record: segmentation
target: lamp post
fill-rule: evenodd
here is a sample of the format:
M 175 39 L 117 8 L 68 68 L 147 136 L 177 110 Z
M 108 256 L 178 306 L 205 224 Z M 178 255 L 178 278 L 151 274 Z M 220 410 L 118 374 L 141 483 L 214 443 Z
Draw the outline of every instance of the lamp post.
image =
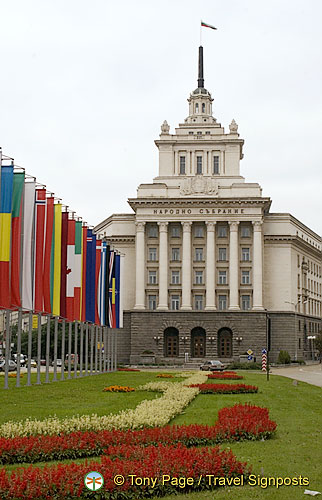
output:
M 301 296 L 296 303 L 292 301 L 283 301 L 286 303 L 290 304 L 294 306 L 294 327 L 295 343 L 295 347 L 294 360 L 297 361 L 298 353 L 298 341 L 296 333 L 297 329 L 296 327 L 297 313 L 296 309 L 297 309 L 298 304 L 303 303 L 303 304 L 307 302 L 307 299 L 302 301 Z

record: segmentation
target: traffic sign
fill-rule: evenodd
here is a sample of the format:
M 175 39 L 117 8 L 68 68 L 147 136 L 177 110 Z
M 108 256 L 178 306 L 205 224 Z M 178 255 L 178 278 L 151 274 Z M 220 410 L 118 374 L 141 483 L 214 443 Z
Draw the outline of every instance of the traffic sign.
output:
M 247 352 L 247 353 L 250 357 L 253 353 L 253 352 L 250 348 Z
M 267 350 L 266 349 L 262 349 L 262 354 L 267 354 Z
M 247 357 L 248 361 L 250 361 L 254 358 L 250 355 Z

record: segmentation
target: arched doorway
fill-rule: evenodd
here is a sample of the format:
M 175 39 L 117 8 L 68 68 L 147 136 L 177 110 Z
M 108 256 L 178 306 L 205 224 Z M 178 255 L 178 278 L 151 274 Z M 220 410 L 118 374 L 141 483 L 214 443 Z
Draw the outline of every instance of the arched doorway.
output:
M 232 331 L 228 328 L 223 328 L 218 331 L 218 356 L 221 357 L 232 357 Z
M 174 357 L 179 356 L 179 333 L 177 329 L 173 327 L 169 327 L 164 330 L 164 356 L 167 357 Z
M 191 332 L 191 356 L 195 358 L 205 357 L 206 353 L 206 333 L 204 329 L 200 327 L 195 327 Z

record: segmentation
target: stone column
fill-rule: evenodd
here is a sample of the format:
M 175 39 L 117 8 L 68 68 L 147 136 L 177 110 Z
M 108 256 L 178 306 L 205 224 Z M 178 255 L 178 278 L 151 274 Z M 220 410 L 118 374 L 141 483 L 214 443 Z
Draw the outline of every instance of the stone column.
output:
M 253 305 L 252 310 L 263 310 L 263 298 L 262 261 L 262 221 L 254 221 L 253 224 Z
M 208 173 L 208 166 L 207 157 L 207 153 L 206 149 L 203 153 L 203 158 L 202 171 L 204 175 L 207 175 Z
M 159 301 L 157 309 L 166 310 L 168 309 L 168 222 L 158 222 L 159 230 Z
M 215 301 L 215 226 L 216 222 L 206 222 L 207 230 L 207 239 L 206 262 L 206 305 L 205 310 L 216 310 Z
M 178 151 L 175 151 L 174 156 L 174 174 L 177 175 L 179 174 L 178 163 L 179 162 L 178 157 Z
M 239 259 L 238 236 L 238 226 L 239 222 L 231 221 L 229 222 L 230 230 L 229 257 L 229 275 L 230 293 L 229 310 L 240 310 L 239 301 L 238 291 L 239 275 Z
M 182 222 L 183 230 L 182 260 L 182 299 L 181 310 L 192 310 L 191 303 L 191 228 L 192 222 Z
M 189 175 L 191 172 L 191 151 L 189 150 L 187 150 L 186 157 L 186 175 Z
M 138 309 L 140 310 L 145 309 L 145 222 L 136 222 L 136 298 L 135 305 L 134 309 Z

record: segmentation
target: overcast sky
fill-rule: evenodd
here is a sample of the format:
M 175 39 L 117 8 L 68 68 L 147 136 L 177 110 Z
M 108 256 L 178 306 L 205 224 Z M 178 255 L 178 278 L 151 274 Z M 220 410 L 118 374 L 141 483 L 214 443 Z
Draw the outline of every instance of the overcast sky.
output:
M 200 19 L 216 26 L 218 31 L 203 28 L 205 86 L 212 94 L 214 116 L 227 130 L 233 117 L 238 124 L 240 135 L 245 141 L 241 172 L 248 182 L 260 182 L 264 196 L 272 197 L 272 212 L 289 212 L 320 235 L 322 231 L 321 213 L 322 161 L 322 2 L 318 0 L 229 0 L 192 0 L 134 1 L 128 0 L 12 0 L 0 3 L 1 28 L 0 33 L 1 80 L 0 85 L 0 145 L 3 151 L 43 183 L 90 224 L 94 225 L 113 213 L 131 212 L 126 199 L 135 196 L 139 183 L 151 182 L 158 173 L 158 156 L 154 140 L 159 137 L 161 123 L 167 119 L 172 131 L 188 114 L 187 97 L 196 87 Z

